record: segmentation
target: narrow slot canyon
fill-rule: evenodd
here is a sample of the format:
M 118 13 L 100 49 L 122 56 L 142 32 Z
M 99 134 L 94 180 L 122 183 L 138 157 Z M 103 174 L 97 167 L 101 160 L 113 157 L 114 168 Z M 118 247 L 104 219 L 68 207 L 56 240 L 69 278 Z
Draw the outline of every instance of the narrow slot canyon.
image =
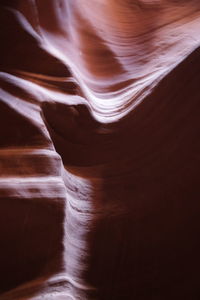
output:
M 185 300 L 200 300 L 199 268 L 200 202 L 200 88 L 200 2 L 195 0 L 0 0 L 0 7 L 0 58 L 0 243 L 0 300 Z

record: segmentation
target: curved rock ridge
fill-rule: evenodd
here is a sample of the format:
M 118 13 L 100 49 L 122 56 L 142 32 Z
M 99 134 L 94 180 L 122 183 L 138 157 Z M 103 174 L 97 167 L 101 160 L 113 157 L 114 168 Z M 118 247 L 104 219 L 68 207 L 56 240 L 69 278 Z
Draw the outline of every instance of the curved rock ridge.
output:
M 25 29 L 38 40 L 42 48 L 60 60 L 69 67 L 73 76 L 77 80 L 95 118 L 102 122 L 108 123 L 119 119 L 133 109 L 150 92 L 154 85 L 192 51 L 199 44 L 200 36 L 198 30 L 200 21 L 199 16 L 199 1 L 114 1 L 103 0 L 99 1 L 76 0 L 70 1 L 49 1 L 20 1 L 20 7 L 21 13 L 17 13 L 18 18 Z M 44 8 L 48 5 L 48 11 Z
M 199 1 L 159 0 L 17 0 L 11 1 L 1 0 L 0 15 L 3 24 L 0 35 L 3 44 L 0 50 L 1 64 L 0 119 L 0 238 L 2 242 L 0 253 L 0 300 L 64 300 L 68 299 L 131 300 L 200 299 L 199 272 L 200 267 L 198 237 L 200 233 L 199 218 L 200 207 L 199 200 L 200 132 L 199 117 L 200 109 L 199 98 L 200 62 L 200 6 Z

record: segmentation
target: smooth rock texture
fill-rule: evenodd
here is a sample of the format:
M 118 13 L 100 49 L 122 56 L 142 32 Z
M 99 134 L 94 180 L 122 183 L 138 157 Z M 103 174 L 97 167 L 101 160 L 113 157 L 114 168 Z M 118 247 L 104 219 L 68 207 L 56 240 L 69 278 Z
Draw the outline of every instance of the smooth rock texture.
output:
M 198 239 L 200 232 L 199 216 L 200 210 L 199 197 L 200 137 L 200 94 L 199 90 L 200 72 L 200 1 L 144 0 L 16 0 L 10 1 L 2 0 L 0 4 L 0 17 L 2 25 L 0 31 L 1 83 L 0 98 L 0 265 L 0 300 L 94 300 L 155 300 L 200 299 L 199 274 L 200 264 Z

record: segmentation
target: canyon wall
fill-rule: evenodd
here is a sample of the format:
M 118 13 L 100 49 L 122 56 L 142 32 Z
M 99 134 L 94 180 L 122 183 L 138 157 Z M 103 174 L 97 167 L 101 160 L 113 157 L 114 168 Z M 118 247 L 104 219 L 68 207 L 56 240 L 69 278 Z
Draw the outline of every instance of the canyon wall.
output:
M 1 84 L 0 97 L 0 228 L 0 300 L 63 300 L 67 299 L 134 300 L 200 299 L 199 276 L 200 265 L 198 239 L 200 233 L 199 212 L 200 122 L 199 84 L 200 78 L 200 1 L 161 0 L 2 0 L 0 4 L 0 16 L 2 25 L 0 30 Z

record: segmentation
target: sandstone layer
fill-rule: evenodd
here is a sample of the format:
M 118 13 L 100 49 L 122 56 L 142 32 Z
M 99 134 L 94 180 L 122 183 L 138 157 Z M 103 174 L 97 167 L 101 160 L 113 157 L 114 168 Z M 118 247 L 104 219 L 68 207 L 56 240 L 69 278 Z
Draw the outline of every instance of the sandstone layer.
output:
M 0 83 L 0 241 L 0 300 L 63 300 L 67 299 L 82 300 L 86 299 L 113 300 L 155 300 L 200 299 L 199 274 L 200 265 L 198 240 L 200 233 L 199 214 L 200 122 L 199 84 L 200 78 L 200 1 L 165 0 L 2 0 L 0 4 L 1 27 L 0 32 L 1 45 L 0 52 L 1 62 Z

